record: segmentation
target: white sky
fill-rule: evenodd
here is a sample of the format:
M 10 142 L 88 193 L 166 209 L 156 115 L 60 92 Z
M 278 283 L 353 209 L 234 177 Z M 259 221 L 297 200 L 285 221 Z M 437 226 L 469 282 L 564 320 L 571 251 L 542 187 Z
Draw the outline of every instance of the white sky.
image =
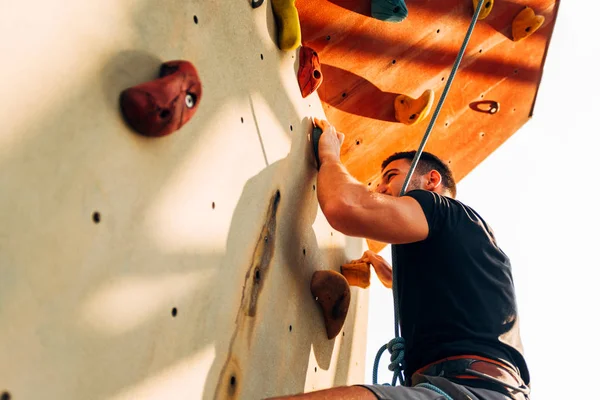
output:
M 597 382 L 594 373 L 600 353 L 596 340 L 600 327 L 598 315 L 600 283 L 597 279 L 600 260 L 597 250 L 600 246 L 599 154 L 600 132 L 597 119 L 600 114 L 600 59 L 600 4 L 590 1 L 570 0 L 561 3 L 533 118 L 527 124 L 459 184 L 457 198 L 476 209 L 494 229 L 500 245 L 512 260 L 526 358 L 532 375 L 532 396 L 539 399 L 600 398 L 593 387 Z M 366 382 L 371 382 L 372 366 L 376 351 L 394 336 L 392 293 L 377 282 L 372 282 L 369 312 Z M 386 370 L 390 355 L 386 351 L 380 366 L 380 382 L 390 382 L 392 374 Z M 389 246 L 381 253 L 389 260 Z

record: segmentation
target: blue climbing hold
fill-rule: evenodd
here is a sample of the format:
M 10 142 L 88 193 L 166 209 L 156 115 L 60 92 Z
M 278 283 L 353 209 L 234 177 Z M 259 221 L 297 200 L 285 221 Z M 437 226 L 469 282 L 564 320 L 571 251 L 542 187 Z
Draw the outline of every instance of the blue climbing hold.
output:
M 372 0 L 371 7 L 371 13 L 372 17 L 383 21 L 390 22 L 400 22 L 404 20 L 408 15 L 408 10 L 404 0 Z

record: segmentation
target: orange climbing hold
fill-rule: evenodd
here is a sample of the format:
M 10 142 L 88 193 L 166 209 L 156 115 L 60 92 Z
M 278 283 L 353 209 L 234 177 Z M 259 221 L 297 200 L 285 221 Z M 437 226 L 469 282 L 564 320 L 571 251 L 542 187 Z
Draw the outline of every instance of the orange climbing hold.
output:
M 409 125 L 413 125 L 418 123 L 427 117 L 432 107 L 434 99 L 434 92 L 428 88 L 420 97 L 415 99 L 403 94 L 397 96 L 394 103 L 395 111 L 395 117 L 398 122 Z
M 351 263 L 345 264 L 341 266 L 341 272 L 347 280 L 350 286 L 356 286 L 362 288 L 368 288 L 370 285 L 370 264 L 363 262 L 357 262 L 355 263 Z
M 540 28 L 543 24 L 545 20 L 545 17 L 541 15 L 536 15 L 533 9 L 529 7 L 526 7 L 517 15 L 513 21 L 512 26 L 513 41 L 518 41 L 528 37 Z
M 342 274 L 331 270 L 315 271 L 311 281 L 311 293 L 318 303 L 321 309 L 324 319 L 328 339 L 333 339 L 339 334 L 344 324 L 349 308 L 351 295 L 350 288 L 346 279 Z
M 483 4 L 478 17 L 478 20 L 482 20 L 486 18 L 491 12 L 494 5 L 494 0 L 488 0 Z M 478 8 L 479 0 L 473 0 L 474 11 Z

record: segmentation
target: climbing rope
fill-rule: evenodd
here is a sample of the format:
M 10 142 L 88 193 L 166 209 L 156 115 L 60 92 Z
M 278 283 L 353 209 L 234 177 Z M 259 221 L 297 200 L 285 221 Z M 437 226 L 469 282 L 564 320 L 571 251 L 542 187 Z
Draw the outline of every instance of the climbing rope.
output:
M 487 0 L 479 0 L 472 19 L 448 79 L 429 124 L 414 158 L 400 193 L 400 197 L 404 195 L 431 133 L 448 93 L 463 57 L 467 46 L 469 42 L 483 4 Z M 404 340 L 401 338 L 399 330 L 399 298 L 397 286 L 398 276 L 397 268 L 393 268 L 393 281 L 392 285 L 393 293 L 395 325 L 395 338 L 387 344 L 381 347 L 375 360 L 373 374 L 373 383 L 376 385 L 379 360 L 386 348 L 392 353 L 391 358 L 390 370 L 394 371 L 392 386 L 396 386 L 397 378 L 400 378 L 401 385 L 405 385 L 405 380 L 402 374 L 404 367 Z M 402 339 L 402 350 L 394 355 L 394 346 L 398 346 L 400 342 L 399 339 Z M 402 358 L 398 357 L 401 353 Z
M 431 390 L 439 394 L 448 400 L 454 400 L 454 399 L 442 390 L 440 389 L 436 386 L 432 384 L 428 383 L 422 383 L 415 386 L 416 387 L 423 387 Z
M 377 367 L 379 364 L 380 359 L 386 349 L 391 352 L 391 362 L 388 367 L 389 370 L 394 372 L 393 381 L 393 386 L 398 378 L 400 378 L 401 385 L 405 384 L 402 374 L 400 373 L 404 367 L 405 339 L 401 337 L 396 337 L 387 344 L 380 348 L 375 358 L 373 374 L 373 383 L 377 385 Z

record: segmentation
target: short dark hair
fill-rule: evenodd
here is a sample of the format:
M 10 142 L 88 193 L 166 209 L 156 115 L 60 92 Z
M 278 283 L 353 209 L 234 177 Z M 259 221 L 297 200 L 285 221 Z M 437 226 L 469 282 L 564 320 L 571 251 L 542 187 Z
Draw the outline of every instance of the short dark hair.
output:
M 442 185 L 451 193 L 452 197 L 456 197 L 456 184 L 451 170 L 439 157 L 427 152 L 422 152 L 422 153 L 416 168 L 415 173 L 419 175 L 423 175 L 434 169 L 439 172 L 442 178 Z M 414 151 L 402 152 L 398 152 L 392 155 L 383 161 L 381 169 L 383 170 L 392 162 L 398 160 L 405 159 L 412 162 L 417 152 L 413 150 Z

